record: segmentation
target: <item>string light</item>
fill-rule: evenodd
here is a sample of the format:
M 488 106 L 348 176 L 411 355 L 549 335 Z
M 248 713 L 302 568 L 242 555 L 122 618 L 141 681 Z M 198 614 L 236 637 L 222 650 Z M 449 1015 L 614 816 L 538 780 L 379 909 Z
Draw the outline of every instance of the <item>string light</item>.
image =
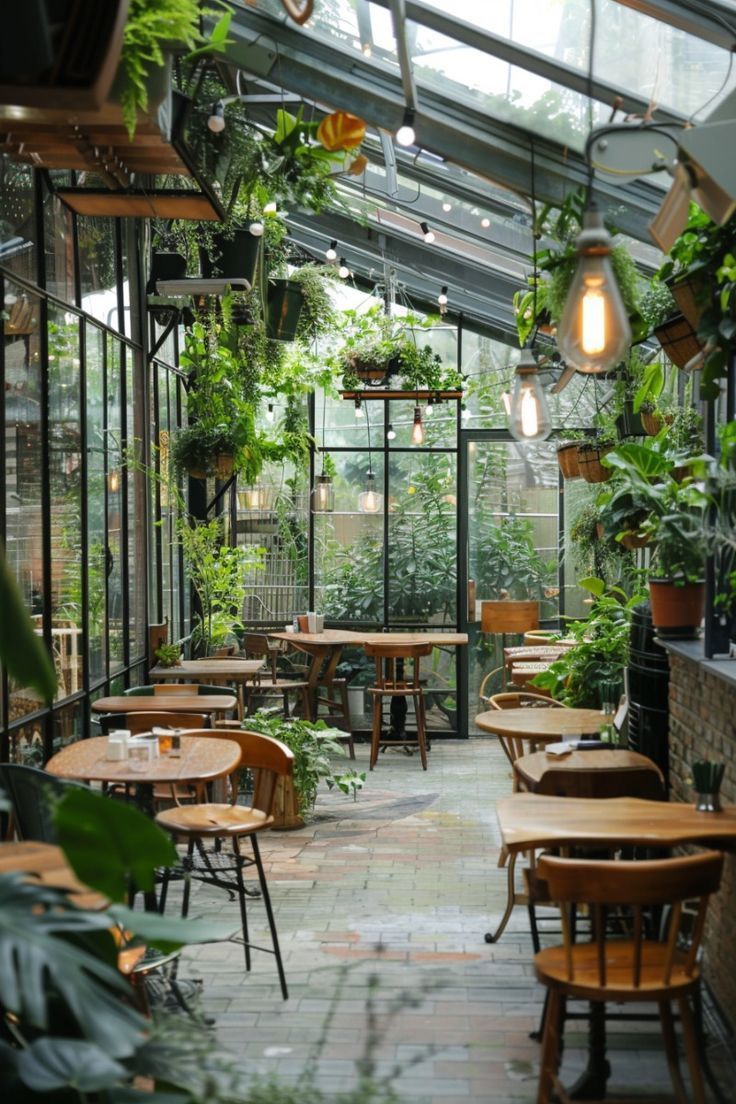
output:
M 329 246 L 325 252 L 325 256 L 326 260 L 330 262 L 334 262 L 337 258 L 337 253 L 336 249 L 337 245 L 337 240 L 333 239 L 330 243 Z
M 350 275 L 350 271 L 347 265 L 345 258 L 340 258 L 340 264 L 338 270 L 338 276 L 342 279 L 347 279 Z
M 443 286 L 437 298 L 437 300 L 440 310 L 440 314 L 443 315 L 447 313 L 448 297 L 448 286 Z
M 448 213 L 452 210 L 452 204 L 448 201 L 444 201 L 442 204 L 442 208 L 443 212 Z
M 398 144 L 404 147 L 412 146 L 416 140 L 416 136 L 414 127 L 415 113 L 414 109 L 406 108 L 401 125 L 396 132 L 395 137 Z
M 394 440 L 397 435 L 391 423 L 388 423 L 387 429 L 386 436 L 388 440 Z
M 356 419 L 362 419 L 365 415 L 360 398 L 356 398 L 354 401 L 355 410 L 354 411 L 354 415 Z
M 434 399 L 431 397 L 429 397 L 425 409 L 425 417 L 428 418 L 432 416 L 434 412 Z
M 464 402 L 461 406 L 461 418 L 464 423 L 469 420 L 471 416 L 471 412 Z
M 209 130 L 214 133 L 220 133 L 225 130 L 224 103 L 220 100 L 213 103 L 211 107 L 211 111 L 207 121 L 207 125 Z
M 482 228 L 486 229 L 490 227 L 491 223 L 490 219 L 485 215 L 481 220 L 480 224 Z
M 420 226 L 423 236 L 424 242 L 431 245 L 435 240 L 435 235 L 426 221 L 420 222 Z
M 265 417 L 267 422 L 271 424 L 274 422 L 275 418 L 274 403 L 268 403 L 267 409 Z

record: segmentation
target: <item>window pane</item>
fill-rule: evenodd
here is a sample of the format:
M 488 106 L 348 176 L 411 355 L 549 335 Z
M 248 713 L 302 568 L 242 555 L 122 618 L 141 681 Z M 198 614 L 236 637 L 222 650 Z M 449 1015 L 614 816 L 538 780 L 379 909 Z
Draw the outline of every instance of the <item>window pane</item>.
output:
M 52 638 L 58 681 L 57 700 L 82 689 L 83 614 L 83 564 L 81 516 L 82 474 L 79 333 L 79 317 L 49 306 L 48 336 L 49 436 L 49 468 L 51 528 Z
M 128 573 L 130 661 L 144 654 L 146 647 L 146 548 L 145 477 L 142 473 L 126 469 L 128 504 Z M 124 351 L 126 362 L 126 440 L 132 446 L 134 441 L 142 439 L 144 427 L 142 393 L 135 384 L 142 374 L 135 371 L 134 352 L 127 347 Z
M 14 273 L 35 283 L 37 275 L 37 258 L 34 195 L 32 171 L 29 166 L 15 164 L 4 156 L 0 156 L 0 262 Z
M 46 193 L 44 200 L 46 286 L 50 293 L 69 303 L 75 303 L 74 266 L 74 253 L 71 211 L 63 205 L 59 199 L 52 195 Z M 68 174 L 51 173 L 52 177 L 61 176 L 65 184 Z
M 106 672 L 106 553 L 105 530 L 106 455 L 107 439 L 104 426 L 104 334 L 96 327 L 88 324 L 86 328 L 86 396 L 87 462 L 88 481 L 87 492 L 87 559 L 86 563 L 88 594 L 88 659 L 90 683 L 94 684 L 103 678 Z M 119 469 L 112 469 L 106 478 L 112 483 L 121 476 Z
M 125 632 L 123 592 L 124 581 L 123 570 L 123 507 L 124 481 L 122 477 L 122 350 L 119 342 L 108 336 L 107 357 L 107 468 L 108 472 L 107 487 L 108 575 L 108 606 L 110 673 L 118 669 L 124 664 L 124 640 Z M 117 478 L 112 479 L 113 473 L 117 473 Z
M 91 315 L 106 325 L 114 327 L 117 316 L 117 304 L 114 221 L 108 218 L 98 218 L 79 216 L 77 220 L 77 228 L 82 306 Z

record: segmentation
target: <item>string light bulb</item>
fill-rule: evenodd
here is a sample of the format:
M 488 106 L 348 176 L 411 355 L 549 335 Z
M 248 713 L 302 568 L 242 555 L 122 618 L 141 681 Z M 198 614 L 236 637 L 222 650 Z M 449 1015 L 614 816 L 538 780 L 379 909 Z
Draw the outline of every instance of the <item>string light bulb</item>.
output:
M 207 125 L 209 130 L 214 133 L 220 133 L 224 131 L 226 123 L 224 113 L 224 104 L 220 99 L 211 105 L 210 114 L 207 121 Z
M 108 492 L 111 494 L 116 494 L 120 488 L 120 471 L 116 468 L 114 468 L 109 471 L 107 478 Z
M 376 491 L 375 476 L 372 471 L 369 470 L 366 477 L 366 489 L 358 496 L 358 508 L 361 513 L 377 513 L 381 509 L 382 503 L 382 496 Z
M 365 415 L 360 398 L 356 398 L 354 401 L 355 410 L 354 411 L 354 415 L 356 419 L 362 419 Z
M 334 262 L 337 258 L 337 253 L 336 249 L 337 245 L 337 240 L 333 239 L 330 243 L 329 246 L 325 252 L 325 256 L 326 260 L 330 262 Z
M 442 208 L 443 212 L 448 213 L 452 210 L 452 204 L 447 200 L 442 203 Z
M 259 237 L 263 236 L 264 232 L 264 226 L 263 221 L 257 220 L 250 223 L 248 228 L 250 233 L 255 237 Z
M 425 409 L 425 417 L 428 418 L 432 416 L 434 412 L 434 399 L 431 397 L 429 397 L 426 404 Z
M 553 427 L 546 398 L 539 375 L 537 363 L 530 349 L 523 350 L 515 371 L 515 381 L 511 402 L 509 431 L 516 440 L 525 442 L 547 439 Z
M 342 279 L 346 279 L 350 276 L 350 271 L 347 265 L 345 258 L 340 258 L 340 264 L 338 270 L 338 276 Z
M 579 259 L 557 332 L 557 344 L 562 357 L 579 371 L 585 373 L 599 373 L 613 367 L 621 361 L 631 342 L 632 334 L 626 311 L 611 263 L 612 239 L 604 225 L 602 214 L 591 204 L 583 217 L 583 229 L 575 242 Z
M 447 313 L 448 297 L 448 286 L 442 286 L 439 294 L 437 300 L 440 310 L 440 315 L 443 315 Z
M 435 240 L 435 235 L 426 221 L 422 221 L 420 224 L 420 228 L 422 232 L 424 241 L 427 244 L 432 244 Z
M 274 403 L 268 403 L 266 412 L 265 416 L 266 420 L 269 424 L 273 424 L 275 417 Z
M 389 423 L 387 427 L 386 437 L 389 441 L 395 439 L 397 435 L 391 423 Z
M 464 402 L 461 406 L 461 418 L 463 422 L 467 422 L 471 416 L 471 412 Z
M 417 445 L 423 445 L 425 436 L 420 405 L 416 405 L 414 409 L 413 423 L 411 437 L 412 444 Z
M 489 228 L 491 224 L 490 219 L 485 215 L 480 222 L 481 227 L 485 229 Z
M 395 137 L 398 144 L 404 147 L 412 146 L 416 140 L 416 136 L 414 127 L 415 113 L 413 109 L 407 108 L 404 113 L 402 123 L 396 132 Z

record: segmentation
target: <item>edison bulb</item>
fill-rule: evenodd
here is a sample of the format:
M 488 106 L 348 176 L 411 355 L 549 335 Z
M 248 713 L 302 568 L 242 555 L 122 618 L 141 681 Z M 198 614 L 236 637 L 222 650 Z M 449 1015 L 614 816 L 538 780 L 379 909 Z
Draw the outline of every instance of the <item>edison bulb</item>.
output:
M 416 406 L 414 412 L 414 417 L 411 438 L 412 444 L 417 445 L 422 445 L 424 442 L 424 427 L 422 421 L 421 410 L 419 406 Z
M 511 403 L 509 431 L 516 440 L 522 441 L 545 440 L 551 432 L 552 424 L 546 397 L 539 376 L 537 363 L 530 351 L 524 351 L 516 368 L 515 381 Z
M 369 472 L 366 479 L 366 490 L 359 495 L 358 504 L 360 513 L 376 513 L 381 509 L 383 498 L 376 490 L 375 483 L 375 477 L 373 473 Z
M 316 513 L 334 512 L 335 496 L 335 492 L 331 477 L 324 474 L 322 474 L 317 477 L 315 486 L 312 493 L 312 510 Z
M 584 228 L 577 240 L 578 263 L 557 333 L 558 349 L 565 360 L 582 373 L 598 373 L 614 367 L 622 360 L 631 342 L 631 328 L 610 259 L 611 249 L 611 237 L 604 227 L 601 215 L 596 210 L 585 212 Z

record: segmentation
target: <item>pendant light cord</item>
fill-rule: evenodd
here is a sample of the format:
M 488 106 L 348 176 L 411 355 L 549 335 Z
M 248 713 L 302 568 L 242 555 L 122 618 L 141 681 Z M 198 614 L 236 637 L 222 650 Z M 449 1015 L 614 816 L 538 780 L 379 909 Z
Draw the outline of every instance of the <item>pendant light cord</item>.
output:
M 321 467 L 322 469 L 321 473 L 324 477 L 325 471 L 325 435 L 326 413 L 326 390 L 323 388 L 323 408 L 322 431 L 322 446 Z
M 368 475 L 372 476 L 372 458 L 370 432 L 370 415 L 369 413 L 370 405 L 368 401 L 366 404 L 366 424 L 368 440 L 369 466 Z
M 590 0 L 589 56 L 588 61 L 588 77 L 587 82 L 589 138 L 594 126 L 593 101 L 594 56 L 596 36 L 596 0 Z M 588 151 L 588 158 L 586 192 L 586 208 L 590 205 L 592 198 L 594 171 L 592 158 Z
M 529 346 L 533 345 L 537 324 L 537 286 L 538 282 L 537 261 L 537 235 L 536 212 L 536 187 L 535 164 L 535 148 L 533 138 L 530 143 L 531 191 L 532 223 L 532 233 L 533 295 L 532 316 L 534 320 L 534 332 Z

